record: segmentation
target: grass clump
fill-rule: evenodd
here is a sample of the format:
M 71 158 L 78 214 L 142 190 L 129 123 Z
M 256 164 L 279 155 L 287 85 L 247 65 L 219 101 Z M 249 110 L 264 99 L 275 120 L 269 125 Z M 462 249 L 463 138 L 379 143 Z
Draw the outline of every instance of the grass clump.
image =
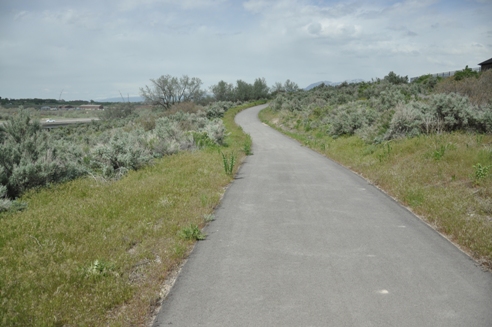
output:
M 478 184 L 488 176 L 490 169 L 492 166 L 491 165 L 485 166 L 480 163 L 475 164 L 477 165 L 473 165 L 474 170 L 474 174 L 473 174 L 475 181 L 476 184 Z
M 182 238 L 186 240 L 196 241 L 201 240 L 205 240 L 206 236 L 196 224 L 190 224 L 190 225 L 180 230 L 179 235 Z
M 244 143 L 243 147 L 243 151 L 247 156 L 252 155 L 252 140 L 250 135 L 248 134 L 247 133 L 247 137 Z
M 207 223 L 215 220 L 215 215 L 213 214 L 205 214 L 203 217 L 204 221 Z
M 223 164 L 224 170 L 227 175 L 232 175 L 236 161 L 236 155 L 233 153 L 229 153 L 231 154 L 227 155 L 222 152 L 221 153 Z

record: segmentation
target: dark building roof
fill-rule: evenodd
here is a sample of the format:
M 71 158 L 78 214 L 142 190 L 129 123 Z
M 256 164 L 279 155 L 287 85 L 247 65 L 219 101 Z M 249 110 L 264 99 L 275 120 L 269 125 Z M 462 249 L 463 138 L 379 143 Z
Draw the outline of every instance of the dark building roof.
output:
M 479 65 L 483 65 L 492 64 L 492 58 L 489 59 L 483 62 L 478 64 Z

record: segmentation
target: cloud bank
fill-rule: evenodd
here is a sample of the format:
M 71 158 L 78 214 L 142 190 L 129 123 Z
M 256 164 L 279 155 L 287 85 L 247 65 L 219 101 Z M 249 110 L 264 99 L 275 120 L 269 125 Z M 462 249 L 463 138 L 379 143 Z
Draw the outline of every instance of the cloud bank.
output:
M 110 1 L 8 0 L 0 2 L 0 96 L 12 98 L 58 98 L 61 91 L 63 99 L 97 99 L 138 94 L 139 88 L 149 83 L 149 79 L 166 74 L 177 76 L 185 74 L 201 78 L 205 88 L 222 80 L 233 83 L 239 79 L 252 83 L 256 77 L 264 77 L 269 85 L 291 79 L 303 87 L 320 80 L 338 81 L 382 77 L 390 71 L 409 76 L 460 69 L 467 65 L 474 68 L 479 62 L 492 58 L 492 28 L 489 15 L 492 11 L 491 1 L 456 0 L 388 1 L 258 0 L 239 1 L 227 0 L 138 0 Z

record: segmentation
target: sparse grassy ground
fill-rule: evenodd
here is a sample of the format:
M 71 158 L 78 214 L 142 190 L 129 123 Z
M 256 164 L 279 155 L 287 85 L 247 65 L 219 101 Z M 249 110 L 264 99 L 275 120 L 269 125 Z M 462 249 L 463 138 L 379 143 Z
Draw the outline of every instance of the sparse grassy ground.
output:
M 333 139 L 320 130 L 305 130 L 301 127 L 296 128 L 296 122 L 298 118 L 295 114 L 283 112 L 277 113 L 267 109 L 260 112 L 260 118 L 265 122 L 296 139 L 305 145 L 329 157 L 360 174 L 406 206 L 457 244 L 485 267 L 492 268 L 492 178 L 487 170 L 492 164 L 492 135 L 458 133 L 422 136 L 414 138 L 396 140 L 378 145 L 368 145 L 356 136 Z
M 0 215 L 0 326 L 145 326 L 159 298 L 160 291 L 167 274 L 187 256 L 194 242 L 183 236 L 183 231 L 193 225 L 203 227 L 207 218 L 219 202 L 227 184 L 231 182 L 232 176 L 225 173 L 219 148 L 210 148 L 201 151 L 185 152 L 155 161 L 154 165 L 129 173 L 121 180 L 108 183 L 86 178 L 27 193 L 21 200 L 28 203 L 27 211 Z M 236 162 L 240 163 L 245 156 L 244 147 L 252 140 L 232 121 L 237 112 L 250 106 L 246 105 L 228 111 L 224 119 L 228 131 L 227 146 L 220 149 L 224 154 L 236 156 Z M 236 163 L 233 172 L 239 167 Z

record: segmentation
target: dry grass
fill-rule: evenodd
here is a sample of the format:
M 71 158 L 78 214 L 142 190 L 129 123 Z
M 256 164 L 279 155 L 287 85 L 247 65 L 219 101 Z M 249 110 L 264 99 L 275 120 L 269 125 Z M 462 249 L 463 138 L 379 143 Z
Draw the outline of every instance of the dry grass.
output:
M 289 115 L 276 113 L 265 109 L 260 115 L 262 119 L 312 148 L 339 162 L 360 174 L 395 198 L 445 235 L 485 266 L 492 268 L 492 178 L 487 174 L 482 178 L 477 177 L 475 167 L 480 163 L 483 167 L 492 166 L 492 135 L 483 135 L 458 133 L 423 136 L 415 138 L 397 140 L 378 145 L 368 145 L 356 136 L 333 139 L 321 131 L 305 132 L 291 128 Z
M 219 202 L 226 186 L 233 178 L 224 172 L 222 158 L 216 149 L 182 153 L 164 158 L 141 170 L 131 172 L 119 181 L 108 183 L 86 178 L 28 193 L 21 200 L 29 204 L 28 210 L 14 214 L 3 214 L 0 219 L 0 326 L 146 326 L 160 298 L 160 292 L 167 275 L 188 255 L 193 243 L 180 237 L 180 230 L 193 224 L 202 227 L 205 223 L 204 216 L 210 214 Z M 244 107 L 229 111 L 224 119 L 230 135 L 224 152 L 234 151 L 238 156 L 238 163 L 245 155 L 240 151 L 248 138 L 233 122 L 233 115 Z
M 174 105 L 168 110 L 165 111 L 166 115 L 172 115 L 179 111 L 181 111 L 187 113 L 196 113 L 201 110 L 203 111 L 205 107 L 196 104 L 193 102 L 181 102 L 183 103 L 178 103 Z
M 492 89 L 492 70 L 488 70 L 480 74 L 480 78 L 473 78 L 475 77 L 468 78 L 458 81 L 451 77 L 444 80 L 437 84 L 435 90 L 438 93 L 458 93 L 462 95 L 468 96 L 471 102 L 476 105 L 483 105 L 488 103 L 492 103 L 492 94 L 490 90 Z

